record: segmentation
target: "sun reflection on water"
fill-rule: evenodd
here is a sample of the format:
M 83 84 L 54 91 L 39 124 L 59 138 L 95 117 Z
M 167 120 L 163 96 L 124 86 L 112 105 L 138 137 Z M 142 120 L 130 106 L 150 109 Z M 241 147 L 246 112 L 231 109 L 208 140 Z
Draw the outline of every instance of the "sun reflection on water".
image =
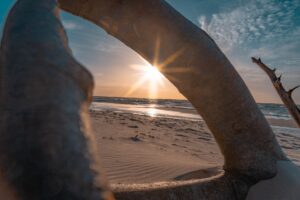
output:
M 147 109 L 147 114 L 151 117 L 156 117 L 157 115 L 157 109 L 155 107 L 157 106 L 153 105 L 150 105 L 150 108 Z

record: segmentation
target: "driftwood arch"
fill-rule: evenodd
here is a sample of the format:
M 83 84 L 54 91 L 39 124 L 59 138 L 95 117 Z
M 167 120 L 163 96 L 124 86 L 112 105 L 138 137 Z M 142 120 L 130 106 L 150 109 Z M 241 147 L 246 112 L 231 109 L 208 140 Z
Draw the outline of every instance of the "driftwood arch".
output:
M 8 17 L 1 44 L 1 64 L 1 85 L 0 158 L 2 183 L 12 190 L 0 191 L 15 195 L 12 199 L 54 199 L 58 200 L 73 199 L 97 200 L 114 198 L 103 178 L 97 158 L 94 154 L 94 147 L 87 112 L 91 100 L 93 84 L 92 77 L 73 57 L 69 48 L 67 38 L 60 21 L 57 0 L 18 0 Z M 113 189 L 116 199 L 225 199 L 257 199 L 261 193 L 257 193 L 261 180 L 270 179 L 275 189 L 285 186 L 271 179 L 295 167 L 286 157 L 279 146 L 271 129 L 243 81 L 228 60 L 209 36 L 182 16 L 163 0 L 142 1 L 138 0 L 59 0 L 61 8 L 95 23 L 120 40 L 151 62 L 156 58 L 154 47 L 159 37 L 160 45 L 159 63 L 163 63 L 162 72 L 194 106 L 203 117 L 211 130 L 225 158 L 225 174 L 211 179 L 148 185 L 126 186 Z M 186 67 L 186 73 L 177 74 L 172 71 L 178 67 Z M 287 179 L 297 188 L 300 184 L 296 181 Z M 289 188 L 288 195 L 296 191 Z M 298 177 L 300 172 L 296 170 Z

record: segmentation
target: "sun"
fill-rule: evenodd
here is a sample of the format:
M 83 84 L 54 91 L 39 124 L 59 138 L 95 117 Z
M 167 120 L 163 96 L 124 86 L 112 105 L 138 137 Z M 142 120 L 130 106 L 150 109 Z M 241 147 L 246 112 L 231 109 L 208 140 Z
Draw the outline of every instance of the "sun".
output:
M 160 72 L 156 66 L 152 66 L 149 64 L 150 65 L 146 65 L 143 70 L 144 71 L 144 75 L 146 78 L 148 80 L 152 82 L 158 82 L 162 84 L 162 80 L 163 76 Z
M 130 67 L 137 71 L 139 76 L 142 77 L 135 82 L 135 83 L 126 94 L 126 96 L 128 96 L 138 89 L 145 85 L 146 84 L 148 84 L 148 98 L 154 99 L 157 98 L 158 88 L 158 86 L 164 86 L 164 80 L 163 82 L 164 77 L 160 72 L 158 68 L 159 67 L 154 66 L 147 62 L 148 61 L 142 60 L 145 62 L 141 65 L 131 65 Z
M 141 78 L 137 80 L 134 84 L 125 95 L 125 96 L 129 96 L 136 90 L 140 88 L 146 84 L 147 83 L 149 84 L 148 91 L 148 97 L 153 99 L 157 98 L 158 91 L 158 86 L 164 86 L 164 82 L 165 78 L 164 77 L 160 72 L 160 70 L 163 71 L 169 75 L 169 80 L 171 77 L 174 81 L 176 79 L 170 74 L 175 73 L 184 73 L 189 70 L 184 67 L 178 66 L 170 68 L 165 68 L 176 59 L 184 52 L 184 48 L 179 49 L 167 57 L 162 61 L 159 62 L 160 46 L 160 41 L 159 37 L 155 43 L 154 52 L 154 58 L 152 62 L 153 63 L 152 65 L 144 59 L 140 57 L 144 64 L 140 65 L 131 65 L 130 67 L 138 71 Z

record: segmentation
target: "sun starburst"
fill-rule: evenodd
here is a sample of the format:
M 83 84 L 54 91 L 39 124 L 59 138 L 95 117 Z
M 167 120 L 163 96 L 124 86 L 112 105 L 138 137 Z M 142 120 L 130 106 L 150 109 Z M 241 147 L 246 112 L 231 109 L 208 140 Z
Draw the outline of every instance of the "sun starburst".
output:
M 129 96 L 135 91 L 145 84 L 149 82 L 148 97 L 152 99 L 157 98 L 158 86 L 164 86 L 164 77 L 161 73 L 161 71 L 169 75 L 167 79 L 174 80 L 176 79 L 170 74 L 175 73 L 181 73 L 186 72 L 189 70 L 187 68 L 183 67 L 174 67 L 168 68 L 167 66 L 173 62 L 174 60 L 178 58 L 178 57 L 184 50 L 183 48 L 176 51 L 174 53 L 167 57 L 161 62 L 160 61 L 160 40 L 158 39 L 155 44 L 154 52 L 154 56 L 152 64 L 151 64 L 141 57 L 143 64 L 141 65 L 131 65 L 130 67 L 134 69 L 140 73 L 141 74 L 141 78 L 132 86 L 126 94 L 125 96 Z
M 131 94 L 143 85 L 147 84 L 147 82 L 149 86 L 148 89 L 148 97 L 152 99 L 155 98 L 157 98 L 157 92 L 158 86 L 164 86 L 164 81 L 163 83 L 164 76 L 160 73 L 159 69 L 155 66 L 153 66 L 146 61 L 144 60 L 144 64 L 140 65 L 131 65 L 131 68 L 135 69 L 141 77 L 130 89 L 127 93 L 126 96 L 128 96 Z

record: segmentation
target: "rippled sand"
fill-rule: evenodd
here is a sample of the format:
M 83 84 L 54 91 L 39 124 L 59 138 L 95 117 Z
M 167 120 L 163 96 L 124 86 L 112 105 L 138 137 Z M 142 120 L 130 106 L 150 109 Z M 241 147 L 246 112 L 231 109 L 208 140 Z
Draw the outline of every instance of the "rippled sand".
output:
M 108 111 L 92 111 L 91 115 L 100 156 L 109 181 L 113 184 L 130 183 L 148 183 L 172 180 L 176 180 L 200 178 L 204 178 L 219 174 L 222 170 L 223 159 L 214 139 L 203 120 L 189 120 L 157 117 L 128 113 Z M 274 129 L 280 143 L 284 150 L 295 163 L 300 166 L 300 133 L 299 129 L 274 128 Z M 278 125 L 278 120 L 275 125 Z

